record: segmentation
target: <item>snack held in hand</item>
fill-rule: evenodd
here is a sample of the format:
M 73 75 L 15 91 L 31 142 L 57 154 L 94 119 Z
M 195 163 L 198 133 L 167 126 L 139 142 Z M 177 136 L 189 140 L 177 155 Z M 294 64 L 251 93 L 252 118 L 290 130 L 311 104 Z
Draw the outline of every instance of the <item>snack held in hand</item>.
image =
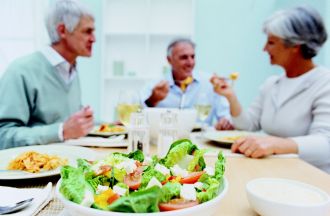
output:
M 237 80 L 239 76 L 239 73 L 238 72 L 234 72 L 230 74 L 229 79 L 233 81 Z
M 142 213 L 177 210 L 184 208 L 189 208 L 211 200 L 223 192 L 224 182 L 225 159 L 222 153 L 220 152 L 214 166 L 207 166 L 204 159 L 204 155 L 207 150 L 199 149 L 190 140 L 184 139 L 173 143 L 170 148 L 165 157 L 161 158 L 154 156 L 151 158 L 146 158 L 140 150 L 135 151 L 128 154 L 118 153 L 112 153 L 102 160 L 91 162 L 83 159 L 79 159 L 77 168 L 70 166 L 64 166 L 61 171 L 61 183 L 59 191 L 68 200 L 87 207 L 108 211 L 134 213 Z

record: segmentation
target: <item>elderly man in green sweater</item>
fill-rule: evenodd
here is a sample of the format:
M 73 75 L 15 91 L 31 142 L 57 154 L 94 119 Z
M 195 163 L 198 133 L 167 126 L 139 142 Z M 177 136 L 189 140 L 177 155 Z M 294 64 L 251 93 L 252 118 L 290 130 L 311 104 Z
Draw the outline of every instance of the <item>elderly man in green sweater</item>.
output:
M 90 131 L 93 126 L 93 112 L 91 107 L 81 107 L 81 93 L 78 75 L 76 69 L 76 60 L 78 56 L 90 57 L 92 53 L 92 46 L 95 41 L 94 30 L 94 18 L 87 8 L 77 1 L 73 0 L 57 0 L 51 7 L 46 20 L 46 25 L 51 41 L 51 45 L 42 50 L 21 58 L 15 61 L 10 65 L 0 81 L 0 149 L 29 145 L 44 144 L 63 141 L 84 136 Z

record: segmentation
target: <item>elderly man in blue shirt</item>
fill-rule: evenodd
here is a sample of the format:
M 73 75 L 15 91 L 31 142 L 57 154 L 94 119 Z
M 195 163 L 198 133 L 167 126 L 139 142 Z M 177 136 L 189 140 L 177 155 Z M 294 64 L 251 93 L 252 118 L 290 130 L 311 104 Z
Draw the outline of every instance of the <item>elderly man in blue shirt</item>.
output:
M 172 73 L 167 74 L 164 80 L 159 81 L 148 86 L 144 91 L 142 99 L 147 107 L 174 108 L 193 108 L 196 103 L 196 99 L 200 92 L 205 92 L 209 97 L 211 104 L 211 112 L 205 121 L 211 126 L 216 120 L 217 124 L 222 126 L 216 129 L 232 129 L 232 125 L 228 119 L 230 118 L 228 101 L 223 97 L 218 95 L 213 91 L 213 87 L 208 78 L 203 77 L 202 74 L 198 74 L 193 71 L 195 64 L 195 44 L 189 39 L 181 38 L 183 39 L 177 39 L 170 43 L 167 49 L 167 59 L 171 67 Z

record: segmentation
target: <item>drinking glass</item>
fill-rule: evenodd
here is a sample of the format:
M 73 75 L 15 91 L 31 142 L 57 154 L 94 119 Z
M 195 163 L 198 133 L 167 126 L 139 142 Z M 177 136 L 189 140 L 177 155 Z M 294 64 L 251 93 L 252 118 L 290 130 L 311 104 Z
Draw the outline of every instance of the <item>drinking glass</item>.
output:
M 140 101 L 139 95 L 136 92 L 132 91 L 125 91 L 121 92 L 118 99 L 117 110 L 118 117 L 120 122 L 124 124 L 127 128 L 128 124 L 129 126 L 131 113 L 141 111 L 142 107 Z
M 201 136 L 203 136 L 207 126 L 207 123 L 205 122 L 208 117 L 210 113 L 212 108 L 211 101 L 211 97 L 205 92 L 201 92 L 197 95 L 196 99 L 195 106 L 194 106 L 197 112 L 197 119 L 201 124 Z

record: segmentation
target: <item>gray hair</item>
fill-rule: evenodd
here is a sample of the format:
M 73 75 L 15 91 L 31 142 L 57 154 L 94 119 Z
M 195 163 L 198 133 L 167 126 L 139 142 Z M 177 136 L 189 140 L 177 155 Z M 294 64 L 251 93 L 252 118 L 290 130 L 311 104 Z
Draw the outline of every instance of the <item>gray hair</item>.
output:
M 195 46 L 196 46 L 194 42 L 191 40 L 187 38 L 176 38 L 178 39 L 173 39 L 175 40 L 171 41 L 167 48 L 167 55 L 168 57 L 172 55 L 173 46 L 174 48 L 177 44 L 182 43 L 186 43 L 190 44 L 195 50 Z
M 322 18 L 318 12 L 310 7 L 304 6 L 300 6 L 287 10 L 282 10 L 277 12 L 265 21 L 263 27 L 263 31 L 267 34 L 272 34 L 281 38 L 282 38 L 287 46 L 301 45 L 301 51 L 304 58 L 307 59 L 314 57 L 327 39 L 327 33 Z
M 52 45 L 60 40 L 60 38 L 57 31 L 57 27 L 60 23 L 64 24 L 66 29 L 72 33 L 79 23 L 82 17 L 90 17 L 94 19 L 93 14 L 82 4 L 76 0 L 56 0 L 54 4 L 50 9 L 46 17 L 46 26 Z

